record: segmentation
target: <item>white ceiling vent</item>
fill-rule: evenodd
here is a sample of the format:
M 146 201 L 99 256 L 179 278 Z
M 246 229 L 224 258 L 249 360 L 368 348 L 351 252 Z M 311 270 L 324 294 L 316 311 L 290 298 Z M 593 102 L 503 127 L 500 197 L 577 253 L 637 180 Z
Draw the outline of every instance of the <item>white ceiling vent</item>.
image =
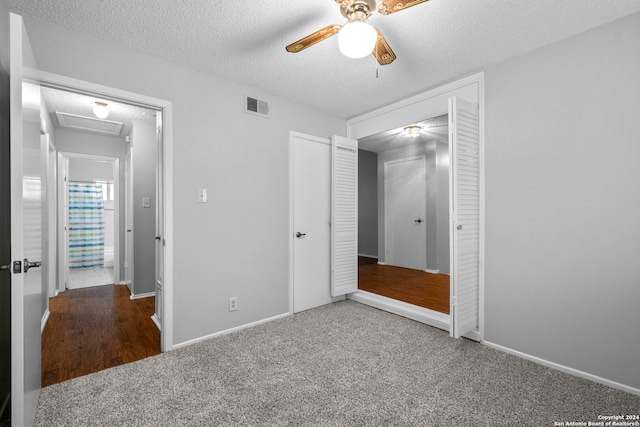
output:
M 120 136 L 120 134 L 124 123 L 82 116 L 66 113 L 58 112 L 56 111 L 55 113 L 60 127 L 65 127 L 80 130 L 116 136 Z
M 269 117 L 269 104 L 267 101 L 261 100 L 247 96 L 245 98 L 245 112 L 258 115 L 264 117 Z

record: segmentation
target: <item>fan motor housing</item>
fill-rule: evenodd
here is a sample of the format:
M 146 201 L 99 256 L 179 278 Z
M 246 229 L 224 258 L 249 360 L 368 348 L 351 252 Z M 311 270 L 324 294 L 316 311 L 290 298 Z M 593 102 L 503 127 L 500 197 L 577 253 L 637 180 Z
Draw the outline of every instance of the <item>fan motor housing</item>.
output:
M 377 10 L 377 0 L 343 0 L 340 4 L 340 9 L 343 16 L 351 21 L 354 20 L 364 21 L 373 13 Z

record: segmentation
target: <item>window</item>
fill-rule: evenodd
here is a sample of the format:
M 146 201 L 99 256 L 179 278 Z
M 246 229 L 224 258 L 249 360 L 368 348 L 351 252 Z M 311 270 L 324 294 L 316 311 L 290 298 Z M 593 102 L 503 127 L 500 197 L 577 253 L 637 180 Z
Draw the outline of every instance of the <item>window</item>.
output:
M 114 199 L 114 183 L 111 181 L 96 181 L 96 183 L 101 185 L 102 188 L 103 198 L 104 201 L 113 201 Z

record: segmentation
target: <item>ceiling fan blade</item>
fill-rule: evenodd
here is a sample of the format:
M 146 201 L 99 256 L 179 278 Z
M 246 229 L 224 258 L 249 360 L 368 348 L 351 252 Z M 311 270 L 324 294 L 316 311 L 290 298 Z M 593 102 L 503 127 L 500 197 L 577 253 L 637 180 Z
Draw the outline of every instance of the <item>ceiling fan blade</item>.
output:
M 379 12 L 384 15 L 388 15 L 406 9 L 425 2 L 429 0 L 410 0 L 406 1 L 400 0 L 382 0 Z
M 299 52 L 328 38 L 338 33 L 342 25 L 334 24 L 326 27 L 289 45 L 286 48 L 287 51 L 291 53 L 295 53 Z
M 372 53 L 379 63 L 381 65 L 387 65 L 392 63 L 396 58 L 395 54 L 382 34 L 379 30 L 375 30 L 377 31 L 377 40 L 376 44 Z

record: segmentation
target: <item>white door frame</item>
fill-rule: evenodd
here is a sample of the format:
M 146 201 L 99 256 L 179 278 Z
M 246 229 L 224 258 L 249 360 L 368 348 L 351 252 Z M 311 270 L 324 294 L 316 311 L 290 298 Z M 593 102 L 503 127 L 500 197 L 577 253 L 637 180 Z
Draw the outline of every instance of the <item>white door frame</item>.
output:
M 47 178 L 45 183 L 47 194 L 47 208 L 46 212 L 47 222 L 47 243 L 48 247 L 47 252 L 47 264 L 48 298 L 55 296 L 57 289 L 57 279 L 58 263 L 56 262 L 57 252 L 57 248 L 58 225 L 57 220 L 58 216 L 57 207 L 57 184 L 57 166 L 56 148 L 47 133 L 48 156 L 47 157 Z
M 485 221 L 484 217 L 485 207 L 484 154 L 484 73 L 480 72 L 376 110 L 348 120 L 347 125 L 347 134 L 349 138 L 358 139 L 441 115 L 448 114 L 448 99 L 454 96 L 479 104 L 480 148 L 480 163 L 481 167 L 480 182 L 480 247 L 479 288 L 479 324 L 477 338 L 481 343 L 484 339 L 484 251 Z M 450 319 L 447 315 L 362 291 L 349 295 L 353 299 L 448 331 L 450 327 Z
M 57 225 L 56 229 L 57 243 L 57 257 L 58 261 L 57 268 L 57 283 L 55 291 L 55 295 L 66 290 L 66 285 L 68 282 L 68 270 L 65 265 L 68 258 L 68 250 L 67 233 L 64 231 L 67 226 L 68 218 L 66 214 L 68 201 L 68 187 L 65 179 L 68 175 L 68 158 L 64 156 L 60 153 L 56 151 L 57 171 L 57 183 L 56 181 L 57 195 L 56 199 L 57 205 L 56 211 L 57 213 Z
M 155 310 L 152 319 L 161 331 L 162 329 L 163 288 L 164 274 L 164 249 L 165 244 L 164 233 L 164 213 L 161 208 L 164 203 L 164 187 L 165 183 L 164 179 L 163 168 L 156 166 L 156 183 L 155 206 L 156 210 L 155 221 L 155 264 L 154 268 L 155 290 Z M 163 157 L 163 123 L 161 115 L 156 115 L 156 121 L 157 157 L 157 165 L 161 165 L 164 162 Z M 131 197 L 133 200 L 133 182 L 132 180 L 129 188 Z M 128 155 L 129 161 L 132 162 L 133 158 L 133 151 L 129 150 Z M 130 255 L 131 266 L 133 267 L 133 252 Z M 131 162 L 129 171 L 132 171 L 133 164 Z M 128 178 L 133 179 L 132 172 Z M 133 245 L 129 248 L 132 249 Z
M 116 157 L 70 152 L 59 151 L 58 153 L 62 158 L 64 163 L 68 165 L 68 159 L 94 160 L 97 161 L 109 162 L 113 164 L 114 202 L 114 282 L 119 284 L 120 280 L 120 236 L 122 224 L 120 224 L 120 209 L 122 208 L 119 201 L 120 185 L 119 173 L 120 169 L 120 160 Z M 68 282 L 68 269 L 68 248 L 67 229 L 59 230 L 64 237 L 60 242 L 65 245 L 64 256 L 58 256 L 58 268 L 62 270 L 58 277 L 64 276 Z M 65 207 L 63 202 L 67 194 L 58 193 L 58 214 L 68 218 L 68 207 Z M 69 187 L 64 183 L 64 171 L 59 171 L 58 180 L 62 181 L 66 193 Z M 63 289 L 58 289 L 59 292 L 67 290 L 68 283 L 64 283 Z M 69 173 L 67 166 L 66 171 L 67 178 Z
M 397 159 L 384 162 L 383 169 L 384 192 L 383 196 L 384 212 L 384 221 L 385 255 L 385 264 L 392 265 L 396 265 L 389 262 L 387 251 L 389 239 L 389 220 L 388 197 L 389 192 L 387 187 L 388 183 L 388 179 L 387 174 L 389 165 L 392 165 L 406 162 L 420 160 L 422 161 L 422 167 L 425 168 L 425 177 L 426 175 L 426 156 L 422 155 L 423 156 L 413 156 L 405 158 Z M 425 225 L 422 229 L 423 233 L 421 241 L 421 245 L 423 250 L 424 260 L 423 258 L 424 266 L 423 271 L 425 271 L 427 267 L 427 257 L 426 259 L 427 250 L 426 221 Z M 423 195 L 424 199 L 423 214 L 426 219 L 427 210 L 426 201 L 426 189 Z
M 163 236 L 166 242 L 165 251 L 165 280 L 163 292 L 163 313 L 161 333 L 161 350 L 164 352 L 172 350 L 174 346 L 173 337 L 173 267 L 173 139 L 172 102 L 115 88 L 52 73 L 39 71 L 28 77 L 46 86 L 63 90 L 76 92 L 102 98 L 131 104 L 159 111 L 162 115 L 163 121 L 163 164 L 159 165 L 164 171 L 165 202 L 164 207 L 165 228 Z

